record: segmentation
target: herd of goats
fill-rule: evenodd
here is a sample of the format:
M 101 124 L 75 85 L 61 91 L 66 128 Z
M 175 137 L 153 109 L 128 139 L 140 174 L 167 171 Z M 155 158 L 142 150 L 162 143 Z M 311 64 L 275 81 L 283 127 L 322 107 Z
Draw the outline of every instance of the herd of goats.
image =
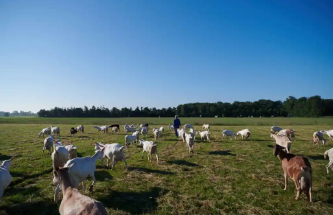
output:
M 60 128 L 52 126 L 41 131 L 37 136 L 48 135 L 44 140 L 43 155 L 45 150 L 49 150 L 53 163 L 53 183 L 56 187 L 54 201 L 57 202 L 60 190 L 64 193 L 60 206 L 59 211 L 61 215 L 88 214 L 94 215 L 101 214 L 108 214 L 103 204 L 98 201 L 80 193 L 77 189 L 80 183 L 82 183 L 82 189 L 85 190 L 85 182 L 88 177 L 92 178 L 93 182 L 88 189 L 92 192 L 96 181 L 94 173 L 96 169 L 96 161 L 99 160 L 103 166 L 103 159 L 107 157 L 107 168 L 109 168 L 109 161 L 112 161 L 111 170 L 118 161 L 124 161 L 127 170 L 127 163 L 123 149 L 136 142 L 143 147 L 142 156 L 142 160 L 144 152 L 148 152 L 148 161 L 152 162 L 151 156 L 155 153 L 158 164 L 157 144 L 153 141 L 147 141 L 143 139 L 139 139 L 140 133 L 143 137 L 147 137 L 149 124 L 135 125 L 124 125 L 124 131 L 126 132 L 125 139 L 125 147 L 117 143 L 107 144 L 95 143 L 95 155 L 84 157 L 77 157 L 77 148 L 73 145 L 63 145 L 60 141 L 53 138 L 56 135 L 60 136 Z M 276 143 L 273 148 L 275 157 L 276 155 L 281 162 L 285 180 L 285 191 L 287 187 L 287 177 L 289 176 L 294 182 L 297 189 L 296 200 L 303 191 L 311 203 L 312 201 L 312 170 L 310 162 L 307 158 L 295 155 L 290 153 L 292 139 L 296 140 L 294 129 L 283 129 L 274 125 L 271 129 L 271 137 L 275 139 Z M 210 137 L 209 124 L 202 125 L 203 131 L 195 132 L 192 125 L 186 124 L 181 128 L 177 128 L 178 134 L 182 141 L 186 143 L 190 153 L 193 153 L 195 135 L 198 134 L 201 138 L 210 142 Z M 12 180 L 10 172 L 11 159 L 0 162 L 0 199 Z M 249 129 L 244 129 L 236 133 L 230 130 L 222 130 L 222 140 L 228 137 L 237 139 L 239 135 L 244 139 L 251 139 L 251 133 Z M 323 145 L 327 144 L 323 134 L 327 134 L 330 139 L 333 139 L 333 130 L 327 131 L 318 131 L 313 133 L 313 143 L 317 145 L 320 141 Z M 93 126 L 99 131 L 107 133 L 110 127 L 112 132 L 118 134 L 121 127 L 117 124 L 109 126 Z M 326 167 L 328 172 L 330 167 L 333 171 L 333 148 L 324 152 L 324 157 L 329 156 L 329 162 Z M 155 140 L 159 140 L 160 134 L 164 132 L 164 127 L 152 129 Z M 80 125 L 76 128 L 71 128 L 69 132 L 73 135 L 79 132 L 84 133 L 84 126 Z M 173 125 L 169 125 L 168 130 L 174 130 Z

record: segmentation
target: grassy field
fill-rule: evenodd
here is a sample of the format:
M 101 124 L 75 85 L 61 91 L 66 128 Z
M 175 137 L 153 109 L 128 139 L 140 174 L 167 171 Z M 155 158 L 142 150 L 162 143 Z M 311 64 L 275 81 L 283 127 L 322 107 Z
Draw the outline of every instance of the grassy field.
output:
M 159 166 L 153 156 L 153 163 L 147 162 L 147 154 L 141 161 L 141 153 L 142 149 L 134 145 L 125 150 L 126 157 L 129 168 L 127 172 L 123 162 L 118 163 L 114 170 L 108 170 L 97 161 L 95 193 L 91 194 L 87 191 L 83 193 L 103 202 L 110 214 L 322 214 L 333 214 L 333 172 L 327 175 L 325 166 L 329 161 L 324 160 L 323 153 L 333 146 L 333 141 L 328 141 L 326 146 L 313 146 L 311 140 L 314 131 L 332 129 L 332 119 L 324 119 L 271 118 L 263 119 L 210 119 L 188 118 L 181 123 L 206 122 L 217 122 L 225 125 L 211 127 L 212 139 L 210 143 L 196 139 L 194 149 L 194 154 L 189 154 L 185 144 L 175 138 L 172 132 L 166 131 L 157 142 L 160 161 Z M 0 159 L 4 160 L 14 156 L 11 169 L 13 180 L 10 186 L 6 189 L 3 197 L 0 201 L 0 214 L 58 214 L 59 203 L 55 205 L 53 198 L 55 188 L 52 184 L 52 162 L 49 155 L 42 156 L 43 139 L 37 136 L 41 129 L 52 124 L 61 128 L 61 138 L 65 144 L 73 144 L 77 146 L 79 156 L 90 156 L 94 154 L 94 142 L 124 144 L 124 131 L 121 127 L 121 134 L 117 135 L 99 133 L 90 125 L 95 124 L 110 124 L 118 122 L 126 123 L 129 118 L 121 119 L 84 119 L 10 118 L 0 118 Z M 283 190 L 284 184 L 283 173 L 279 159 L 273 156 L 273 141 L 269 136 L 269 127 L 275 119 L 281 125 L 295 124 L 292 128 L 296 130 L 297 140 L 292 143 L 291 152 L 298 155 L 303 155 L 309 158 L 313 168 L 313 203 L 308 203 L 303 193 L 298 201 L 294 200 L 296 193 L 294 183 L 289 179 L 287 191 Z M 246 127 L 252 131 L 252 141 L 230 140 L 222 141 L 220 131 L 224 129 L 239 130 Z M 172 119 L 148 119 L 132 118 L 131 122 L 136 123 L 142 122 L 166 124 Z M 69 135 L 69 129 L 79 124 L 85 124 L 85 134 L 80 134 L 73 137 Z M 257 123 L 266 122 L 267 126 L 257 125 Z M 152 139 L 151 127 L 149 140 Z M 229 123 L 236 126 L 225 126 Z M 248 126 L 237 126 L 243 123 Z M 195 131 L 201 128 L 196 126 Z M 315 121 L 319 124 L 311 123 Z
M 138 118 L 134 117 L 122 118 L 50 118 L 28 117 L 0 117 L 0 124 L 48 124 L 46 125 L 55 124 L 73 124 L 94 125 L 123 124 L 135 124 L 148 123 L 154 125 L 165 125 L 169 124 L 173 122 L 173 118 Z M 298 118 L 294 117 L 288 118 L 287 117 L 283 118 L 260 118 L 255 118 L 180 118 L 183 124 L 201 125 L 204 123 L 208 123 L 212 125 L 234 125 L 236 126 L 247 125 L 267 126 L 278 125 L 333 125 L 333 118 L 328 117 L 316 118 Z

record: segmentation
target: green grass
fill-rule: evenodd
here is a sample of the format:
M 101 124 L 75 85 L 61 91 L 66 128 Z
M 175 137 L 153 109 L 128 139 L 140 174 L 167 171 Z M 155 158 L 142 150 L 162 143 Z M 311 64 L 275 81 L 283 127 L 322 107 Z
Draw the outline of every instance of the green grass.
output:
M 0 124 L 49 124 L 82 124 L 86 125 L 113 124 L 135 124 L 148 123 L 154 125 L 165 125 L 169 124 L 173 122 L 173 118 L 140 118 L 136 117 L 120 118 L 50 118 L 28 117 L 0 117 Z M 180 118 L 182 123 L 185 124 L 201 125 L 204 123 L 208 123 L 212 125 L 256 125 L 260 126 L 285 125 L 333 125 L 333 118 L 328 117 L 316 118 L 298 118 L 294 117 L 288 118 L 287 117 L 281 118 L 260 118 L 255 118 Z
M 333 146 L 333 141 L 328 141 L 327 146 L 313 146 L 311 140 L 313 132 L 317 130 L 328 129 L 333 127 L 323 124 L 332 124 L 329 120 L 321 125 L 296 125 L 291 127 L 296 130 L 297 140 L 292 143 L 291 152 L 298 155 L 308 156 L 313 168 L 313 197 L 314 203 L 308 203 L 303 193 L 298 201 L 294 200 L 296 193 L 294 183 L 289 179 L 287 192 L 283 190 L 284 182 L 280 161 L 273 154 L 272 147 L 273 141 L 269 136 L 269 126 L 262 126 L 252 125 L 252 119 L 234 119 L 237 125 L 237 120 L 249 121 L 249 126 L 211 126 L 212 142 L 208 143 L 197 138 L 195 142 L 194 154 L 189 154 L 185 144 L 177 140 L 172 132 L 166 131 L 157 142 L 160 164 L 156 164 L 155 155 L 151 164 L 147 160 L 147 155 L 141 160 L 141 149 L 134 145 L 124 151 L 130 170 L 125 171 L 124 162 L 118 163 L 114 170 L 108 170 L 97 162 L 95 193 L 91 194 L 87 191 L 83 193 L 102 202 L 110 214 L 322 214 L 333 214 L 333 172 L 327 175 L 325 165 L 329 162 L 323 158 L 323 153 Z M 52 184 L 52 162 L 49 155 L 42 156 L 43 138 L 38 138 L 37 134 L 46 126 L 32 123 L 20 119 L 20 124 L 0 124 L 0 159 L 4 160 L 14 156 L 11 168 L 13 180 L 10 186 L 6 189 L 3 197 L 0 201 L 0 214 L 58 214 L 59 203 L 55 205 L 53 198 L 55 188 Z M 96 132 L 92 125 L 85 125 L 86 133 L 77 135 L 73 137 L 69 135 L 69 128 L 85 122 L 92 124 L 111 124 L 125 119 L 49 119 L 29 118 L 29 120 L 41 120 L 37 123 L 42 123 L 58 125 L 61 129 L 61 137 L 65 144 L 75 144 L 78 148 L 79 156 L 90 156 L 94 154 L 94 143 L 98 141 L 105 143 L 112 143 L 117 142 L 124 145 L 124 133 L 122 127 L 120 135 L 104 134 Z M 252 141 L 231 140 L 221 141 L 220 129 L 240 130 L 246 127 L 252 131 Z M 137 123 L 155 120 L 164 124 L 172 119 L 147 119 L 131 118 L 132 122 Z M 308 123 L 307 119 L 285 118 L 296 123 Z M 213 119 L 188 119 L 182 123 L 208 121 Z M 216 119 L 223 121 L 234 123 L 231 119 Z M 149 139 L 152 139 L 151 132 L 151 126 Z M 311 119 L 319 121 L 327 119 Z M 195 126 L 196 131 L 201 127 Z M 279 122 L 285 119 L 279 118 Z M 266 121 L 271 125 L 271 121 Z

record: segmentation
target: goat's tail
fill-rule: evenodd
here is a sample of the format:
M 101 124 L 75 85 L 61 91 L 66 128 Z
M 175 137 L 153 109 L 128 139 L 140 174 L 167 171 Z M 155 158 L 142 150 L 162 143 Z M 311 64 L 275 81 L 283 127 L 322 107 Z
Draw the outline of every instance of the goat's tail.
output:
M 301 170 L 303 173 L 301 177 L 299 183 L 300 181 L 300 186 L 301 190 L 303 190 L 310 189 L 312 185 L 311 184 L 311 177 L 310 168 L 308 167 L 301 167 Z
M 328 155 L 328 151 L 329 151 L 330 150 L 325 151 L 324 156 L 325 160 L 327 155 Z

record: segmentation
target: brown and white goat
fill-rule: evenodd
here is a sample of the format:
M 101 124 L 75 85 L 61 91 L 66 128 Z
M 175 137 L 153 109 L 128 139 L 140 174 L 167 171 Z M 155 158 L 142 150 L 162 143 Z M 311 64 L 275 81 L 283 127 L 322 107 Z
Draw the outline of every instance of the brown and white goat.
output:
M 57 171 L 60 177 L 62 182 L 63 198 L 60 205 L 59 210 L 60 215 L 74 215 L 79 214 L 100 215 L 106 215 L 108 214 L 103 204 L 96 200 L 82 194 L 78 190 L 72 186 L 68 172 L 69 169 L 73 164 L 67 167 L 60 167 Z
M 304 192 L 310 202 L 312 202 L 312 170 L 311 165 L 308 159 L 304 157 L 298 156 L 296 156 L 293 154 L 286 153 L 281 146 L 276 144 L 273 148 L 274 155 L 278 157 L 282 164 L 282 168 L 284 172 L 285 183 L 285 187 L 284 190 L 288 189 L 287 188 L 287 178 L 288 176 L 294 181 L 297 192 L 296 197 L 295 199 L 298 200 L 299 196 L 302 192 Z

